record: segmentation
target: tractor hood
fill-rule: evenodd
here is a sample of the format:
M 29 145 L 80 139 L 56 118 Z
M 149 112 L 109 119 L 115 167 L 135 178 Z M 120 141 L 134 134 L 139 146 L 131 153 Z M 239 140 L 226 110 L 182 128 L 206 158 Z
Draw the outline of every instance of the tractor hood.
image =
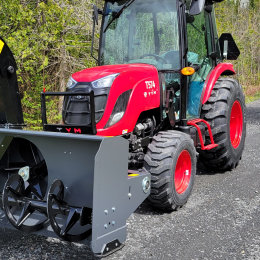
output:
M 125 64 L 123 65 L 108 65 L 95 67 L 86 69 L 73 74 L 72 77 L 75 81 L 80 82 L 92 82 L 99 79 L 113 74 L 120 73 L 128 73 L 136 71 L 144 71 L 142 70 L 154 72 L 155 68 L 154 66 L 146 64 Z

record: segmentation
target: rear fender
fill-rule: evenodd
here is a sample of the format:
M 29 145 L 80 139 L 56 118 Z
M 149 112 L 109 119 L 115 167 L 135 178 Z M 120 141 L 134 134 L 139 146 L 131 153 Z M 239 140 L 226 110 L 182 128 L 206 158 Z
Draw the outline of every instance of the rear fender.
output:
M 211 95 L 211 93 L 216 82 L 221 75 L 232 75 L 236 74 L 236 73 L 233 67 L 233 64 L 229 63 L 220 63 L 210 72 L 206 79 L 202 93 L 201 97 L 202 103 L 203 104 L 205 104 L 210 97 Z

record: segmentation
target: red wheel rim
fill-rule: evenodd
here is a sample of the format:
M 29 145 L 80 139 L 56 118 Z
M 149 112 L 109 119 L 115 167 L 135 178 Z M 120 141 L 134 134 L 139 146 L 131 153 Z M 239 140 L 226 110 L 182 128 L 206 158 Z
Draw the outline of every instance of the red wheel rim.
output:
M 182 151 L 178 158 L 175 170 L 175 180 L 174 178 L 175 184 L 175 188 L 178 194 L 181 194 L 185 192 L 189 184 L 191 176 L 191 158 L 189 153 L 187 150 L 183 150 L 185 151 Z
M 239 145 L 241 140 L 243 127 L 243 115 L 241 105 L 239 101 L 235 101 L 233 105 L 231 110 L 230 125 L 230 135 L 231 143 L 234 148 L 237 148 Z

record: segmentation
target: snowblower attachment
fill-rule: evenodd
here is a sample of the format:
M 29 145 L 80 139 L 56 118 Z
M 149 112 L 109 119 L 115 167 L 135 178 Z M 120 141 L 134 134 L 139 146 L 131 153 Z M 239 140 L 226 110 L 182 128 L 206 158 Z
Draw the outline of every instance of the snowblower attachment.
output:
M 4 129 L 0 129 L 0 151 L 1 155 L 0 166 L 0 183 L 2 202 L 1 225 L 7 227 L 13 227 L 26 232 L 32 232 L 51 237 L 59 237 L 67 241 L 78 242 L 90 245 L 94 253 L 102 255 L 120 247 L 126 239 L 126 220 L 150 193 L 150 174 L 146 172 L 139 172 L 128 174 L 128 142 L 121 137 L 107 138 L 94 136 L 58 133 L 52 133 Z
M 73 133 L 62 133 L 63 125 L 48 126 L 46 116 L 43 120 L 46 132 L 26 131 L 21 129 L 24 124 L 16 73 L 16 65 L 12 53 L 4 41 L 0 37 L 0 208 L 0 226 L 17 229 L 26 232 L 30 232 L 50 237 L 59 237 L 65 241 L 78 242 L 89 245 L 96 255 L 104 256 L 122 247 L 126 237 L 126 220 L 149 195 L 151 183 L 151 175 L 147 172 L 138 172 L 128 171 L 128 153 L 129 145 L 128 141 L 121 137 L 108 138 L 92 135 L 87 135 L 88 131 L 95 133 L 95 121 L 91 127 Z M 43 115 L 47 116 L 44 105 L 46 95 L 64 95 L 64 93 L 46 93 L 42 95 Z M 90 93 L 90 100 L 93 106 L 93 93 Z

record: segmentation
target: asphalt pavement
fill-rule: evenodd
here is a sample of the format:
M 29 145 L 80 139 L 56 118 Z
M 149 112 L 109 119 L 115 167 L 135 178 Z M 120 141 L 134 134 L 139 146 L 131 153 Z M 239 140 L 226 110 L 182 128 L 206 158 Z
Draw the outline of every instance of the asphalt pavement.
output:
M 208 172 L 199 162 L 193 192 L 187 204 L 177 212 L 164 213 L 154 210 L 144 203 L 132 214 L 127 223 L 128 231 L 127 240 L 123 249 L 104 259 L 109 260 L 156 259 L 165 260 L 177 259 L 181 260 L 200 259 L 250 259 L 260 259 L 260 155 L 259 151 L 260 145 L 260 99 L 247 105 L 248 117 L 246 145 L 240 165 L 234 170 L 225 172 Z M 85 260 L 96 259 L 87 247 L 76 243 L 69 243 L 55 239 L 47 238 L 6 229 L 0 229 L 0 259 L 20 260 L 43 259 L 70 259 Z

